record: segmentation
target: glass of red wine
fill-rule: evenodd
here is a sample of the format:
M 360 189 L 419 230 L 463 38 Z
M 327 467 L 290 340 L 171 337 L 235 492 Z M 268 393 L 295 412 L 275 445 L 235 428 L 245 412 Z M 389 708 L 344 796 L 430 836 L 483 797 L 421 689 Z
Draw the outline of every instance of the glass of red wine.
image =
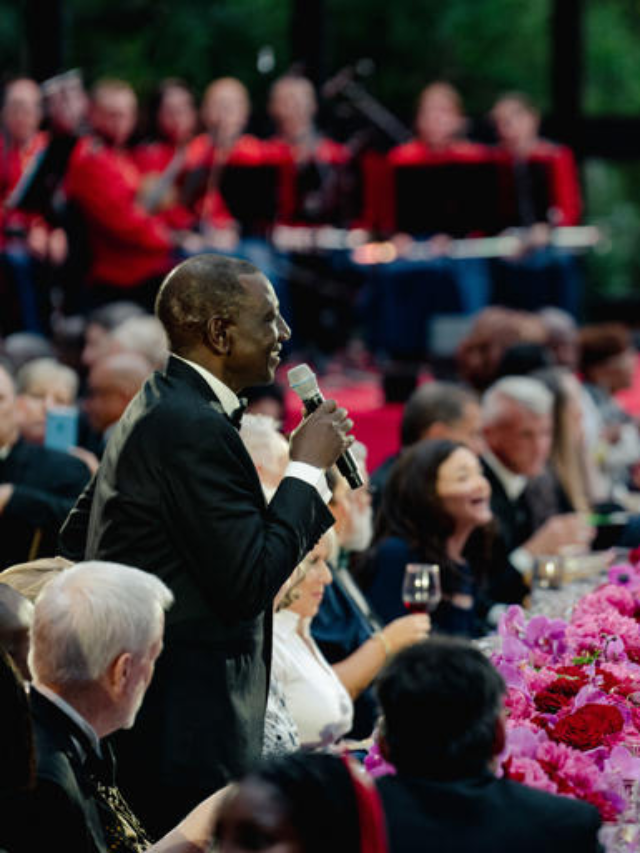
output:
M 402 591 L 403 602 L 407 610 L 412 613 L 432 613 L 436 609 L 442 597 L 440 578 L 440 567 L 436 564 L 424 564 L 412 563 L 406 565 Z

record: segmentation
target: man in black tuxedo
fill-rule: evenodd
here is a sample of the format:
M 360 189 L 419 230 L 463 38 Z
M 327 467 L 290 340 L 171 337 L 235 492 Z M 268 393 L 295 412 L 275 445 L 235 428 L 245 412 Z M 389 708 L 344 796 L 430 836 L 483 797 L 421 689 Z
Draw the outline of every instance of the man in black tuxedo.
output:
M 36 776 L 34 789 L 15 796 L 0 822 L 5 839 L 12 836 L 9 848 L 21 852 L 58 848 L 73 853 L 108 853 L 130 825 L 132 839 L 146 845 L 150 842 L 116 789 L 111 749 L 103 739 L 118 728 L 131 726 L 153 673 L 154 663 L 162 648 L 164 614 L 174 599 L 166 585 L 148 573 L 122 565 L 95 562 L 75 565 L 52 580 L 39 597 L 35 610 L 29 663 L 34 679 L 29 695 L 36 750 Z
M 602 850 L 598 842 L 599 814 L 592 806 L 569 798 L 552 795 L 494 775 L 491 765 L 504 746 L 505 735 L 502 702 L 505 686 L 502 678 L 482 652 L 461 641 L 447 638 L 435 638 L 400 651 L 379 678 L 378 693 L 383 712 L 381 751 L 397 768 L 398 774 L 377 780 L 386 818 L 390 853 L 420 853 L 427 848 L 448 853 L 506 853 L 517 849 L 518 853 L 594 853 Z
M 153 374 L 130 405 L 110 438 L 91 496 L 85 495 L 68 521 L 64 551 L 77 556 L 85 534 L 86 505 L 91 502 L 85 557 L 125 561 L 157 574 L 168 583 L 177 599 L 165 632 L 165 651 L 135 730 L 117 743 L 121 782 L 145 823 L 159 833 L 198 801 L 243 772 L 260 756 L 270 667 L 272 599 L 284 581 L 334 520 L 320 493 L 325 471 L 352 442 L 346 412 L 328 400 L 298 428 L 291 439 L 291 461 L 281 484 L 267 507 L 256 471 L 237 431 L 238 392 L 245 387 L 273 381 L 282 345 L 290 336 L 270 283 L 251 263 L 205 254 L 183 262 L 166 277 L 157 297 L 156 312 L 167 333 L 172 354 L 165 372 Z
M 0 569 L 41 556 L 54 554 L 59 529 L 78 496 L 90 478 L 90 471 L 83 462 L 65 453 L 29 443 L 20 437 L 19 422 L 14 381 L 8 371 L 0 365 Z

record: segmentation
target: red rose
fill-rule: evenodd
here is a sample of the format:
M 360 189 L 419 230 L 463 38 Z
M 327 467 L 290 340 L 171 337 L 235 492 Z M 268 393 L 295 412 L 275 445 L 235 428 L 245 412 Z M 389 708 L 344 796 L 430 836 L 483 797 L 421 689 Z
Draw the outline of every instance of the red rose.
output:
M 556 679 L 556 681 L 550 684 L 547 689 L 553 693 L 561 694 L 566 697 L 574 697 L 587 682 L 586 678 L 579 679 L 572 677 L 565 677 L 563 676 Z
M 579 750 L 586 751 L 600 746 L 606 736 L 618 732 L 623 728 L 624 722 L 623 716 L 617 708 L 596 703 L 587 703 L 576 711 L 562 718 L 549 733 L 554 740 L 565 743 Z
M 548 713 L 555 714 L 564 707 L 571 703 L 571 695 L 566 695 L 559 691 L 554 691 L 551 684 L 548 688 L 540 691 L 534 696 L 534 703 L 537 710 L 543 713 Z
M 629 563 L 632 565 L 637 565 L 640 560 L 640 546 L 638 546 L 631 550 L 628 557 Z

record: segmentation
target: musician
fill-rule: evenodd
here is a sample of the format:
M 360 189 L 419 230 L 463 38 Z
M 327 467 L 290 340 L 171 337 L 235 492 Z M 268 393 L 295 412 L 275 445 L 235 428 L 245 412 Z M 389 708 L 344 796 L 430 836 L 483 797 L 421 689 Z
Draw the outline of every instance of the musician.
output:
M 531 310 L 550 304 L 563 308 L 575 316 L 579 309 L 579 297 L 582 281 L 576 259 L 568 252 L 550 247 L 552 229 L 557 226 L 574 226 L 579 224 L 582 206 L 580 187 L 574 156 L 568 147 L 551 142 L 540 136 L 540 114 L 526 94 L 515 92 L 503 95 L 497 100 L 491 112 L 498 140 L 494 155 L 500 170 L 500 216 L 502 228 L 519 227 L 523 236 L 522 258 L 494 263 L 494 302 Z
M 348 147 L 337 142 L 320 133 L 314 123 L 318 108 L 315 91 L 311 81 L 304 77 L 288 74 L 276 80 L 270 90 L 268 107 L 270 117 L 275 125 L 275 136 L 271 141 L 278 156 L 285 162 L 291 161 L 295 167 L 293 195 L 284 201 L 284 217 L 292 224 L 327 223 L 345 225 L 343 211 L 347 199 L 341 196 L 346 190 L 346 167 L 351 159 Z
M 425 331 L 433 314 L 475 313 L 487 304 L 491 288 L 486 262 L 479 258 L 454 259 L 452 239 L 492 232 L 491 197 L 485 190 L 495 174 L 489 147 L 466 139 L 467 121 L 460 95 L 449 82 L 437 81 L 425 87 L 420 94 L 417 107 L 414 138 L 391 149 L 386 158 L 385 168 L 368 181 L 367 196 L 370 200 L 369 215 L 375 211 L 370 228 L 390 235 L 397 246 L 399 261 L 371 272 L 368 325 L 371 346 L 399 359 L 424 358 L 427 343 Z M 424 247 L 429 253 L 428 259 L 413 261 L 410 255 L 415 237 L 428 241 Z
M 49 229 L 40 216 L 15 207 L 12 197 L 12 193 L 27 170 L 32 169 L 48 144 L 48 134 L 40 129 L 42 118 L 42 99 L 39 85 L 29 78 L 18 78 L 6 85 L 2 110 L 2 133 L 0 137 L 0 200 L 2 204 L 0 245 L 3 253 L 6 278 L 5 285 L 9 290 L 8 305 L 15 305 L 14 310 L 5 310 L 1 330 L 6 334 L 21 328 L 33 331 L 42 331 L 42 326 L 36 288 L 37 262 L 47 257 Z M 13 314 L 13 322 L 7 318 Z
M 582 205 L 580 189 L 574 155 L 568 147 L 551 142 L 540 137 L 540 114 L 526 95 L 517 92 L 503 95 L 496 102 L 491 113 L 499 143 L 496 149 L 496 157 L 505 170 L 510 170 L 511 181 L 504 187 L 503 212 L 506 218 L 505 225 L 520 225 L 529 226 L 541 221 L 557 226 L 571 226 L 579 224 Z M 531 167 L 542 166 L 542 177 L 546 179 L 543 191 L 546 196 L 544 210 L 537 209 L 535 180 L 536 176 Z
M 238 79 L 224 76 L 211 82 L 206 90 L 201 104 L 200 117 L 205 130 L 189 144 L 187 154 L 185 187 L 187 203 L 191 203 L 199 221 L 200 230 L 212 240 L 214 247 L 231 250 L 236 248 L 239 235 L 239 226 L 223 199 L 219 186 L 225 166 L 234 165 L 259 165 L 265 161 L 267 148 L 261 140 L 245 131 L 250 116 L 251 104 L 248 90 Z
M 159 215 L 170 226 L 177 229 L 188 229 L 194 226 L 194 217 L 182 202 L 180 193 L 183 180 L 188 144 L 194 137 L 198 122 L 198 116 L 193 94 L 186 83 L 176 78 L 169 78 L 161 81 L 155 96 L 150 137 L 135 147 L 131 154 L 142 175 L 142 190 L 139 199 L 148 212 Z
M 148 213 L 137 200 L 141 185 L 141 173 L 127 145 L 136 125 L 138 108 L 136 95 L 128 83 L 113 79 L 98 81 L 93 90 L 90 114 L 92 134 L 80 140 L 73 152 L 66 177 L 65 188 L 68 200 L 77 207 L 84 219 L 91 256 L 87 279 L 90 289 L 87 300 L 94 305 L 126 297 L 145 304 L 151 304 L 158 278 L 172 265 L 171 253 L 178 241 L 159 216 Z

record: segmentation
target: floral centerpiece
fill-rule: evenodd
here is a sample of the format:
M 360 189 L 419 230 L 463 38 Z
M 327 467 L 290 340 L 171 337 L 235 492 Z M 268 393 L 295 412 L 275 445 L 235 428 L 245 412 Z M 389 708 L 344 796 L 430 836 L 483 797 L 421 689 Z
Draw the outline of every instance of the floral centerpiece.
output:
M 629 809 L 640 770 L 640 554 L 632 554 L 628 565 L 611 567 L 607 581 L 579 601 L 568 621 L 537 616 L 528 619 L 521 608 L 513 605 L 504 613 L 499 626 L 501 648 L 491 659 L 506 681 L 507 743 L 499 763 L 498 773 L 546 791 L 582 799 L 597 807 L 604 821 L 615 822 Z M 364 763 L 374 776 L 393 771 L 374 747 Z
M 607 582 L 582 598 L 574 608 L 569 621 L 536 616 L 527 621 L 520 607 L 509 607 L 500 624 L 501 649 L 491 659 L 507 683 L 507 746 L 500 765 L 508 777 L 548 791 L 580 798 L 598 807 L 604 821 L 615 821 L 628 808 L 634 785 L 640 778 L 640 585 L 639 555 L 633 553 L 629 565 L 611 567 Z

